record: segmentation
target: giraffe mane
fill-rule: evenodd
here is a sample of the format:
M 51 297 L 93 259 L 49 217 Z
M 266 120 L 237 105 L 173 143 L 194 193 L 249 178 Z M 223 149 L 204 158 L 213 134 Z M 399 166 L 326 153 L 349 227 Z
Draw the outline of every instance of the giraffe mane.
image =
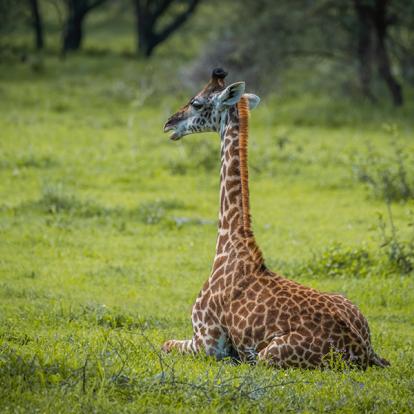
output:
M 248 174 L 248 132 L 249 126 L 248 122 L 249 116 L 249 105 L 247 97 L 243 96 L 237 104 L 239 119 L 239 150 L 240 170 L 241 184 L 242 206 L 242 219 L 244 236 L 253 261 L 259 266 L 263 266 L 264 264 L 263 256 L 261 250 L 257 244 L 251 226 L 251 221 L 249 197 Z
M 237 105 L 239 114 L 239 149 L 240 167 L 241 183 L 242 205 L 242 217 L 244 233 L 246 238 L 254 236 L 251 227 L 251 220 L 249 200 L 248 173 L 248 131 L 249 123 L 248 125 L 249 112 L 248 99 L 243 96 L 242 97 Z

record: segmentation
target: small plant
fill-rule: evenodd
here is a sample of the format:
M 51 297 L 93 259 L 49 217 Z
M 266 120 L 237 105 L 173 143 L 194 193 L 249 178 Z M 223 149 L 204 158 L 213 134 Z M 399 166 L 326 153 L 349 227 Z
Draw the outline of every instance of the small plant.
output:
M 88 217 L 106 216 L 114 212 L 112 210 L 95 204 L 89 201 L 78 200 L 73 194 L 66 193 L 61 185 L 46 185 L 43 189 L 41 198 L 35 203 L 35 207 L 39 208 L 46 213 L 57 215 L 57 214 L 64 213 L 76 216 L 90 218 Z
M 138 209 L 137 213 L 139 220 L 145 224 L 157 224 L 164 220 L 167 220 L 167 211 L 169 210 L 180 209 L 184 208 L 182 204 L 173 200 L 157 200 L 155 201 L 147 202 L 140 205 Z
M 379 227 L 381 239 L 381 248 L 385 253 L 388 262 L 401 273 L 406 274 L 414 270 L 414 237 L 409 241 L 405 241 L 401 240 L 396 229 L 393 218 L 391 207 L 389 203 L 387 203 L 388 221 L 388 225 L 383 216 L 379 214 Z
M 192 141 L 188 140 L 185 147 L 185 153 L 182 159 L 169 161 L 168 167 L 173 174 L 180 175 L 184 175 L 189 171 L 202 170 L 206 172 L 215 171 L 219 171 L 219 161 L 218 157 L 219 149 L 217 143 L 215 146 L 213 140 L 212 142 L 204 140 L 201 141 L 197 140 Z
M 85 307 L 85 312 L 88 313 L 88 312 L 95 315 L 97 325 L 113 329 L 119 328 L 132 329 L 136 328 L 137 324 L 134 320 L 132 316 L 120 311 L 115 312 L 109 309 L 104 305 L 99 305 L 95 307 Z
M 42 197 L 38 201 L 38 206 L 42 208 L 45 212 L 49 213 L 54 214 L 62 212 L 71 212 L 79 208 L 79 201 L 75 199 L 75 197 L 64 192 L 61 185 L 55 186 L 44 186 L 42 193 Z
M 354 165 L 354 170 L 357 180 L 365 184 L 375 198 L 383 199 L 387 202 L 398 201 L 405 201 L 414 198 L 414 171 L 409 166 L 412 161 L 406 150 L 401 147 L 396 147 L 393 156 L 386 158 L 380 156 L 370 145 L 368 148 L 368 154 L 366 158 L 361 160 Z
M 276 144 L 280 150 L 283 150 L 287 144 L 288 144 L 291 142 L 288 136 L 284 135 L 280 135 L 276 137 Z
M 353 361 L 351 360 L 347 360 L 344 352 L 336 349 L 331 345 L 329 352 L 322 357 L 323 365 L 327 368 L 331 370 L 338 371 L 344 371 L 348 368 L 352 367 Z
M 312 259 L 292 269 L 295 275 L 302 274 L 306 274 L 312 277 L 340 277 L 344 276 L 349 277 L 366 277 L 370 271 L 373 261 L 368 251 L 362 247 L 357 248 L 343 247 L 340 243 L 336 243 L 321 252 L 313 255 Z
M 54 167 L 58 165 L 58 162 L 54 159 L 47 155 L 38 156 L 31 153 L 26 154 L 21 154 L 17 157 L 13 157 L 9 155 L 3 154 L 0 155 L 0 169 L 20 169 L 25 168 L 46 169 Z

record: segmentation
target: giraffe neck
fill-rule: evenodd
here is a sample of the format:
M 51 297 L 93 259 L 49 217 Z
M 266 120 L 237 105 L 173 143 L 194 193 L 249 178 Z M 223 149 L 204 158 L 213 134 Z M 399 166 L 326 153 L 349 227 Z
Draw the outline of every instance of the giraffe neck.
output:
M 221 262 L 224 255 L 235 255 L 249 261 L 256 266 L 264 265 L 262 254 L 256 243 L 251 227 L 249 203 L 247 156 L 248 121 L 248 104 L 247 99 L 243 97 L 237 107 L 231 107 L 223 117 L 220 130 L 221 140 L 221 167 L 219 224 L 215 263 Z

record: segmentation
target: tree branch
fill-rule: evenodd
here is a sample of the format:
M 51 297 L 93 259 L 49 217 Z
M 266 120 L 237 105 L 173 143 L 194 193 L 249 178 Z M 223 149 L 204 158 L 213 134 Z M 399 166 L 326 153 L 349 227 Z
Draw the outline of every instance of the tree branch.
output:
M 152 14 L 153 19 L 156 20 L 163 14 L 173 1 L 174 0 L 161 0 L 159 5 L 158 6 L 154 11 Z
M 327 58 L 337 60 L 344 61 L 349 61 L 350 59 L 346 54 L 336 53 L 333 51 L 318 49 L 320 50 L 314 49 L 308 49 L 310 50 L 302 49 L 289 49 L 284 52 L 288 56 L 293 56 L 314 57 Z
M 105 2 L 107 0 L 96 0 L 89 3 L 87 2 L 85 5 L 84 12 L 85 14 L 92 10 L 94 8 L 99 6 Z
M 165 40 L 167 38 L 183 24 L 190 16 L 193 12 L 197 6 L 200 0 L 190 0 L 187 8 L 184 12 L 179 15 L 168 25 L 159 33 L 155 35 L 156 38 L 155 43 L 158 44 Z

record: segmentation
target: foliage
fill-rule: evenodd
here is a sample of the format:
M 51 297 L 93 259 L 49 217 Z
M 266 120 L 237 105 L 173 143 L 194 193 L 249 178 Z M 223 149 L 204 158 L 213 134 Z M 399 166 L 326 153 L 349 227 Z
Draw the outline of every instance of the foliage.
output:
M 309 277 L 325 277 L 332 278 L 341 277 L 346 278 L 351 276 L 356 278 L 361 277 L 366 277 L 372 270 L 374 260 L 369 252 L 366 248 L 362 247 L 353 248 L 349 247 L 343 247 L 340 243 L 336 243 L 320 252 L 314 253 L 312 258 L 308 262 L 294 268 L 294 274 L 305 275 Z
M 10 0 L 3 0 L 0 4 L 0 32 L 2 36 L 0 43 L 1 48 L 5 46 L 3 37 L 11 34 L 15 31 L 19 29 L 18 25 L 16 23 L 20 24 L 23 19 L 27 18 L 29 12 L 28 8 L 17 2 Z
M 143 57 L 150 57 L 157 46 L 163 42 L 182 26 L 186 21 L 194 12 L 200 0 L 188 0 L 184 1 L 166 0 L 153 0 L 149 2 L 141 0 L 134 0 L 135 13 L 136 17 L 138 53 Z M 166 15 L 169 16 L 168 23 L 161 27 L 159 22 L 166 21 Z M 176 9 L 180 12 L 170 11 Z
M 244 366 L 236 368 L 225 362 L 219 365 L 210 359 L 201 357 L 202 366 L 194 372 L 188 372 L 189 365 L 195 362 L 186 363 L 175 357 L 163 357 L 148 337 L 149 331 L 141 326 L 135 334 L 106 328 L 96 331 L 94 341 L 85 348 L 84 338 L 75 337 L 80 342 L 76 347 L 78 355 L 72 352 L 64 354 L 67 348 L 64 338 L 59 338 L 54 360 L 45 360 L 40 351 L 31 356 L 23 351 L 17 351 L 10 347 L 3 347 L 1 351 L 2 362 L 0 369 L 2 377 L 18 388 L 22 395 L 43 392 L 54 398 L 53 407 L 62 411 L 69 402 L 73 411 L 83 411 L 87 409 L 112 410 L 117 407 L 105 403 L 102 397 L 107 394 L 114 401 L 122 401 L 124 412 L 168 410 L 175 406 L 178 411 L 191 411 L 195 408 L 200 412 L 258 412 L 262 410 L 303 410 L 303 399 L 311 395 L 315 388 L 319 389 L 320 397 L 310 402 L 306 408 L 316 412 L 328 405 L 333 411 L 340 411 L 346 408 L 345 401 L 350 398 L 353 402 L 353 409 L 362 411 L 381 406 L 375 393 L 369 390 L 371 382 L 366 380 L 358 371 L 350 370 L 326 373 L 307 371 L 274 371 L 259 367 Z M 389 407 L 396 410 L 404 410 L 407 406 L 400 400 Z M 22 338 L 26 347 L 33 348 L 33 338 Z M 144 355 L 143 348 L 147 353 L 147 365 L 143 366 L 139 361 Z M 136 405 L 136 395 L 140 396 L 147 407 Z M 23 398 L 18 407 L 23 410 L 30 407 Z M 152 399 L 157 400 L 157 405 L 147 406 Z M 332 366 L 336 368 L 336 361 L 332 358 Z M 72 397 L 77 394 L 81 395 L 80 400 Z M 37 401 L 33 404 L 37 409 Z
M 176 201 L 160 200 L 155 200 L 157 201 L 144 203 L 139 206 L 137 213 L 138 216 L 141 221 L 146 224 L 156 224 L 166 219 L 166 211 L 176 209 L 183 209 L 183 204 Z
M 201 169 L 211 174 L 214 171 L 219 172 L 219 152 L 216 145 L 215 147 L 212 141 L 217 137 L 211 137 L 211 140 L 199 142 L 186 139 L 179 158 L 173 158 L 168 161 L 168 166 L 172 174 L 185 175 L 192 171 L 193 172 Z
M 402 273 L 411 273 L 414 269 L 414 232 L 409 241 L 401 240 L 395 226 L 390 204 L 387 204 L 388 210 L 388 224 L 384 219 L 382 215 L 378 215 L 380 234 L 382 240 L 381 247 L 385 253 L 389 263 L 398 271 Z M 411 227 L 414 223 L 410 223 Z
M 409 151 L 394 144 L 394 155 L 379 155 L 372 146 L 368 146 L 368 151 L 364 158 L 360 158 L 354 166 L 354 171 L 358 181 L 364 183 L 374 197 L 381 199 L 387 202 L 402 201 L 406 201 L 414 198 L 414 169 L 412 168 L 414 159 Z
M 323 90 L 328 94 L 336 94 L 361 98 L 361 93 L 372 102 L 377 102 L 376 96 L 383 96 L 387 87 L 396 106 L 403 104 L 401 76 L 395 77 L 393 72 L 408 74 L 410 70 L 402 69 L 409 67 L 413 52 L 411 40 L 413 36 L 412 26 L 413 4 L 407 0 L 388 2 L 382 0 L 372 1 L 335 2 L 323 0 L 311 1 L 302 0 L 274 2 L 270 0 L 250 0 L 238 3 L 216 32 L 218 33 L 201 52 L 190 71 L 192 77 L 197 80 L 202 79 L 204 68 L 213 62 L 226 67 L 239 78 L 244 79 L 262 94 L 276 90 L 280 92 L 290 88 L 291 74 L 300 69 L 300 76 L 294 82 L 299 82 L 301 90 Z M 369 20 L 361 20 L 358 12 L 362 6 Z M 378 65 L 378 76 L 371 69 Z M 312 71 L 302 70 L 312 66 Z M 393 46 L 399 51 L 393 54 Z M 239 24 L 248 20 L 249 24 Z M 368 41 L 364 45 L 364 35 Z M 409 74 L 405 80 L 411 79 Z
M 91 217 L 107 215 L 111 213 L 111 209 L 106 209 L 96 205 L 88 201 L 79 201 L 74 195 L 65 193 L 62 185 L 46 185 L 42 192 L 42 197 L 33 204 L 27 206 L 30 208 L 36 207 L 40 208 L 43 212 L 51 214 L 58 214 L 65 213 L 71 215 L 76 215 L 80 217 Z

